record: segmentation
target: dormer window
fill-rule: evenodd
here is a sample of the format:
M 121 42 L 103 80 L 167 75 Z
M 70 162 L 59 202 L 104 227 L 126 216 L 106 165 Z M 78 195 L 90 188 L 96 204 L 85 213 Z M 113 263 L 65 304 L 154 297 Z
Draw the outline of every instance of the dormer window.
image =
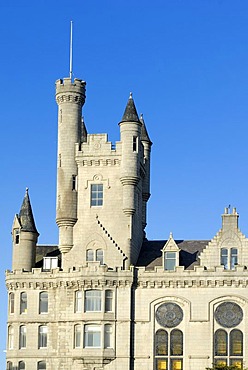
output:
M 231 270 L 235 269 L 235 268 L 238 263 L 238 249 L 236 248 L 230 248 L 232 249 L 225 248 L 221 248 L 221 265 L 223 265 L 225 270 Z
M 164 269 L 167 270 L 174 270 L 176 266 L 176 252 L 165 252 L 164 255 Z

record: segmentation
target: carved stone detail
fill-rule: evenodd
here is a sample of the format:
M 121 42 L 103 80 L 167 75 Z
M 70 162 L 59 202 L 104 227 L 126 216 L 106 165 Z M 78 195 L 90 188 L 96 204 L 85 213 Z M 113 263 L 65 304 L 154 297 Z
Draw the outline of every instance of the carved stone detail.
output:
M 238 304 L 231 302 L 225 302 L 221 304 L 220 304 L 215 311 L 214 315 L 216 320 L 218 324 L 224 327 L 229 328 L 235 327 L 240 324 L 243 318 L 243 313 L 242 309 Z
M 155 316 L 157 321 L 161 326 L 168 328 L 172 328 L 178 326 L 181 322 L 183 318 L 183 312 L 180 306 L 175 303 L 169 302 L 161 305 L 157 308 Z

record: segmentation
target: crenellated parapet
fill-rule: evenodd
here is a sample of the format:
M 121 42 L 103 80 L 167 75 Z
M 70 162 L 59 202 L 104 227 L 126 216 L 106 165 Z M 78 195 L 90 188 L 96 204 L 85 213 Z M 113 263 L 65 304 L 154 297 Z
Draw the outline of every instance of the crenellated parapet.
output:
M 63 78 L 65 79 L 60 79 L 56 81 L 56 101 L 58 105 L 62 104 L 63 103 L 74 103 L 78 104 L 82 106 L 84 104 L 85 100 L 85 90 L 86 82 L 79 79 L 76 79 L 72 82 L 70 78 Z

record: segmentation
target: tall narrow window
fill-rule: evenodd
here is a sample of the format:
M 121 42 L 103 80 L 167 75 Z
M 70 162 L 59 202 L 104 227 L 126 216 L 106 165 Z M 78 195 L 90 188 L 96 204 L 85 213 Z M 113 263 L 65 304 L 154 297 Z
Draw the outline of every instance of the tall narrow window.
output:
M 19 244 L 20 240 L 20 233 L 19 229 L 16 229 L 15 232 L 15 244 Z
M 236 248 L 231 248 L 231 269 L 234 269 L 235 267 L 238 263 L 238 249 Z
M 8 349 L 10 350 L 14 348 L 14 329 L 12 325 L 11 324 L 8 328 Z
M 72 175 L 72 190 L 77 190 L 77 176 L 76 175 Z
M 102 266 L 103 264 L 104 256 L 103 251 L 102 249 L 98 249 L 97 251 L 96 249 L 96 261 L 99 261 Z
M 39 326 L 38 334 L 38 338 L 39 348 L 46 348 L 47 346 L 47 336 L 48 330 L 47 326 L 41 325 L 43 326 Z
M 27 312 L 27 294 L 26 292 L 22 292 L 20 296 L 20 313 L 22 314 Z
M 221 265 L 225 266 L 224 267 L 224 269 L 228 269 L 228 249 L 224 248 L 222 248 L 221 251 Z
M 111 324 L 108 324 L 104 325 L 104 348 L 111 348 L 113 347 L 112 342 L 112 326 Z
M 93 325 L 89 324 L 91 325 L 85 325 L 84 340 L 84 347 L 101 347 L 101 327 L 98 325 Z
M 87 290 L 89 291 L 85 291 L 85 311 L 101 311 L 101 291 L 97 290 Z
M 19 340 L 19 347 L 20 349 L 25 348 L 26 348 L 26 326 L 22 325 L 21 327 L 20 325 Z
M 21 361 L 20 361 L 18 365 L 18 370 L 25 370 L 25 362 Z
M 223 329 L 219 329 L 215 332 L 214 339 L 214 357 L 215 355 L 214 361 L 216 365 L 229 366 L 235 366 L 239 369 L 242 369 L 243 363 L 243 334 L 239 329 L 234 329 L 229 332 Z
M 45 313 L 49 312 L 48 311 L 48 292 L 41 292 L 39 296 L 39 312 L 40 314 Z
M 91 187 L 91 206 L 102 206 L 103 204 L 103 184 L 92 184 Z
M 11 361 L 8 361 L 7 364 L 7 370 L 13 370 L 13 365 Z
M 164 356 L 168 356 L 168 333 L 164 330 L 161 329 L 157 331 L 155 338 L 155 354 L 158 355 Z
M 45 361 L 41 361 L 39 362 L 38 362 L 37 366 L 37 370 L 46 370 L 46 362 Z
M 164 255 L 164 266 L 165 270 L 174 270 L 176 265 L 176 252 L 165 252 Z
M 112 308 L 113 300 L 113 291 L 111 290 L 106 290 L 105 293 L 105 312 L 109 312 L 113 311 L 113 306 Z
M 14 294 L 12 291 L 9 295 L 9 313 L 12 314 L 14 313 Z
M 160 329 L 155 333 L 155 352 L 156 366 L 156 370 L 168 370 L 166 369 L 175 370 L 183 370 L 183 334 L 179 329 L 175 329 L 170 332 Z
M 81 347 L 81 325 L 78 324 L 74 326 L 74 347 L 77 348 Z
M 86 261 L 89 262 L 94 261 L 94 251 L 92 249 L 88 249 L 86 252 Z
M 133 152 L 138 152 L 138 137 L 137 136 L 133 136 Z
M 83 291 L 79 290 L 75 292 L 75 312 L 82 312 L 82 292 Z

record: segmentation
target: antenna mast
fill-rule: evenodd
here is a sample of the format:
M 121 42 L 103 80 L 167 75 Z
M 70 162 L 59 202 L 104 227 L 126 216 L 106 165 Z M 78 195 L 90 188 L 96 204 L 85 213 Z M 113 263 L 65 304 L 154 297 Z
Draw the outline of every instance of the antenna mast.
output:
M 70 33 L 70 71 L 69 73 L 71 81 L 72 79 L 72 42 L 73 38 L 72 40 L 73 27 L 73 23 L 71 20 L 70 24 L 71 22 Z

